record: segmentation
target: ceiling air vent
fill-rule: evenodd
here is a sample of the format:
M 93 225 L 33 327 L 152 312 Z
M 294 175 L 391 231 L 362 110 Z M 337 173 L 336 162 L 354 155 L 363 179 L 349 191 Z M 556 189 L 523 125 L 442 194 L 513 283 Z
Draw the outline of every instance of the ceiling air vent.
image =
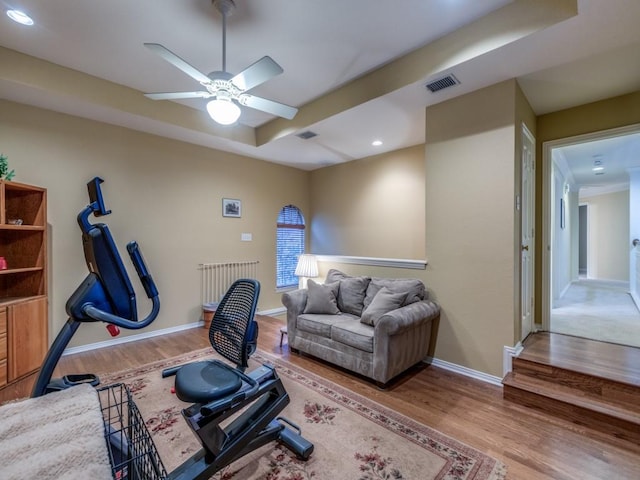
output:
M 446 76 L 426 84 L 426 88 L 433 93 L 452 86 L 460 84 L 457 78 L 454 75 L 450 74 Z
M 316 133 L 309 130 L 296 134 L 296 136 L 302 139 L 307 140 L 317 136 L 317 134 Z

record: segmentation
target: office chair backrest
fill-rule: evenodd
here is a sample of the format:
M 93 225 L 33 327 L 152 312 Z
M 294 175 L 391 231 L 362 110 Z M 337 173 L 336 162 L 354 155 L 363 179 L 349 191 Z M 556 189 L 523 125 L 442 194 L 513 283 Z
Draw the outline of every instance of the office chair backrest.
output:
M 209 339 L 214 350 L 243 370 L 247 368 L 249 356 L 255 351 L 258 329 L 254 318 L 261 286 L 258 281 L 251 279 L 241 279 L 234 282 L 226 293 L 216 309 L 209 331 Z

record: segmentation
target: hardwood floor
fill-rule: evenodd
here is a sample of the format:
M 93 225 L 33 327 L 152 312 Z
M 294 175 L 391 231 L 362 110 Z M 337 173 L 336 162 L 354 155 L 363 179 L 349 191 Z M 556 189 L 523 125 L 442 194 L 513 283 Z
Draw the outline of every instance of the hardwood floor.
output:
M 508 465 L 508 479 L 640 479 L 640 446 L 624 441 L 608 442 L 601 433 L 551 415 L 512 403 L 502 398 L 502 388 L 431 366 L 414 367 L 383 391 L 369 381 L 310 357 L 290 354 L 286 343 L 280 348 L 280 329 L 284 320 L 259 316 L 260 331 L 259 348 L 327 378 L 345 387 L 391 408 L 497 458 Z M 115 371 L 138 366 L 152 361 L 177 355 L 209 345 L 205 329 L 201 328 L 63 357 L 58 368 L 59 372 L 72 373 Z

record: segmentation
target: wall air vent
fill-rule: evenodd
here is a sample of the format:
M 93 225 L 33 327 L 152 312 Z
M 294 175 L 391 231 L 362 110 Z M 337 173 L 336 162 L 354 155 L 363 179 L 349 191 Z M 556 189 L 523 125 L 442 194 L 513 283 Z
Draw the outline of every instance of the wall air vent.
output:
M 302 139 L 307 140 L 319 135 L 309 130 L 308 130 L 297 134 L 296 135 L 296 136 Z
M 460 84 L 459 80 L 452 74 L 448 75 L 438 79 L 426 84 L 426 88 L 433 93 L 452 86 Z

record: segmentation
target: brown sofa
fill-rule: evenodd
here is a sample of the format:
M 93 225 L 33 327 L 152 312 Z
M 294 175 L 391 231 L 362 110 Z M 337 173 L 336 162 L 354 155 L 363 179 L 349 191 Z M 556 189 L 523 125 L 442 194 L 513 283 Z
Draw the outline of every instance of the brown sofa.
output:
M 373 379 L 381 386 L 416 363 L 433 357 L 439 321 L 440 309 L 437 304 L 427 299 L 425 286 L 420 280 L 367 277 L 351 277 L 335 269 L 329 271 L 324 284 L 318 284 L 310 280 L 307 289 L 301 289 L 283 294 L 282 301 L 287 310 L 287 325 L 289 346 L 293 352 L 304 352 Z

